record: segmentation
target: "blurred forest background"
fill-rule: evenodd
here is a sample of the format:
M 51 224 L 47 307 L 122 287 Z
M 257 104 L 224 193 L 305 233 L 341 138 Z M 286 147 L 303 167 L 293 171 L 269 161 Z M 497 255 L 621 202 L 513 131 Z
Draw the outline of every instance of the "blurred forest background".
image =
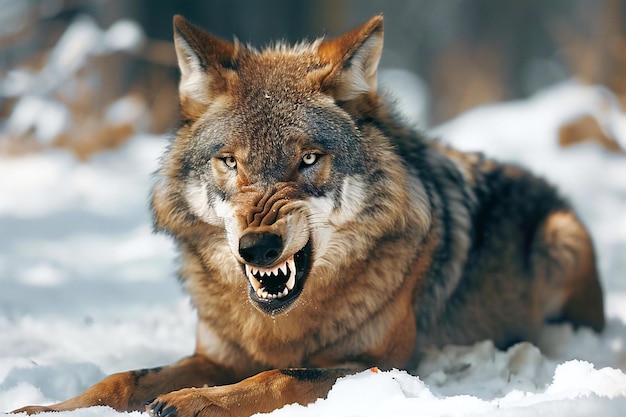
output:
M 626 100 L 626 0 L 609 0 L 286 0 L 264 1 L 252 0 L 0 0 L 0 153 L 17 154 L 52 147 L 67 148 L 84 160 L 95 152 L 119 146 L 139 132 L 164 133 L 172 130 L 177 124 L 177 71 L 172 40 L 172 16 L 178 13 L 225 40 L 234 37 L 260 47 L 280 38 L 292 42 L 321 35 L 336 36 L 381 12 L 385 15 L 385 45 L 380 72 L 399 95 L 410 90 L 417 113 L 411 120 L 426 127 L 441 123 L 476 105 L 526 97 L 544 87 L 571 78 L 608 87 L 623 106 Z M 589 136 L 599 138 L 607 148 L 620 152 L 617 143 L 588 116 L 562 129 L 561 140 L 565 144 Z

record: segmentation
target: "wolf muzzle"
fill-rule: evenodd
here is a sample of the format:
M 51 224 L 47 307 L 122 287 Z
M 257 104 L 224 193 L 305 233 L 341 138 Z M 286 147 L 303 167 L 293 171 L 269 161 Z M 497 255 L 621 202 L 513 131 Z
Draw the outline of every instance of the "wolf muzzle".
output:
M 241 237 L 239 241 L 239 253 L 246 262 L 251 265 L 261 267 L 267 267 L 271 265 L 278 259 L 282 252 L 282 236 L 267 232 L 249 232 Z

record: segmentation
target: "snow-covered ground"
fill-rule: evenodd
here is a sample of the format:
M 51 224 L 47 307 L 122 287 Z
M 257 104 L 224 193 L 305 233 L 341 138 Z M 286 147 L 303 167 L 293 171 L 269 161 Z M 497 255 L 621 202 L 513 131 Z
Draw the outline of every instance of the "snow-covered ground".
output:
M 80 163 L 64 152 L 52 151 L 21 157 L 0 157 L 0 413 L 29 404 L 48 404 L 74 396 L 110 372 L 167 364 L 192 352 L 194 344 L 194 313 L 175 278 L 175 251 L 166 237 L 152 235 L 147 200 L 150 178 L 165 142 L 163 137 L 138 136 L 119 151 L 100 154 L 87 163 Z M 488 340 L 471 347 L 448 347 L 431 353 L 415 372 L 366 372 L 339 380 L 327 398 L 305 408 L 294 404 L 272 413 L 277 416 L 572 416 L 626 416 L 626 171 L 626 156 L 608 153 L 592 143 L 561 150 L 557 145 L 557 128 L 563 123 L 586 113 L 596 114 L 605 127 L 624 140 L 623 117 L 612 109 L 610 96 L 602 89 L 582 86 L 572 82 L 550 88 L 527 100 L 478 108 L 434 130 L 437 135 L 463 149 L 482 150 L 501 159 L 518 161 L 556 182 L 572 201 L 595 237 L 607 300 L 608 325 L 602 336 L 585 329 L 574 331 L 567 325 L 549 327 L 539 348 L 524 342 L 504 352 L 496 350 Z M 74 417 L 121 416 L 109 408 L 94 408 L 65 413 Z

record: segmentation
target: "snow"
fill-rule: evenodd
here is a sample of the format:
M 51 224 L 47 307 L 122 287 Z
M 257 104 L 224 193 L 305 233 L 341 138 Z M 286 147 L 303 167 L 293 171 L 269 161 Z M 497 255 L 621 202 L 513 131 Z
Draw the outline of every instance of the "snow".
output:
M 131 51 L 139 49 L 143 44 L 145 40 L 143 31 L 137 22 L 127 19 L 123 19 L 115 22 L 104 34 L 104 43 L 109 50 L 114 51 Z
M 193 352 L 195 315 L 174 276 L 176 267 L 174 245 L 165 237 L 151 234 L 148 195 L 152 173 L 166 141 L 163 137 L 139 135 L 119 150 L 103 153 L 82 164 L 64 152 L 51 150 L 26 156 L 0 157 L 0 349 L 0 413 L 29 404 L 50 404 L 77 394 L 109 373 L 170 363 Z M 610 153 L 591 143 L 563 149 L 556 146 L 559 125 L 585 114 L 595 115 L 605 130 L 616 132 L 623 141 L 625 120 L 605 89 L 568 82 L 540 92 L 527 100 L 490 105 L 469 112 L 433 130 L 436 135 L 462 149 L 483 151 L 489 155 L 525 165 L 554 181 L 571 200 L 594 235 L 607 302 L 608 326 L 600 336 L 586 328 L 575 330 L 568 324 L 548 326 L 538 347 L 525 342 L 499 352 L 489 340 L 470 346 L 449 346 L 429 352 L 417 370 L 377 372 L 368 371 L 339 380 L 327 397 L 307 407 L 291 404 L 271 414 L 278 416 L 536 416 L 626 416 L 626 256 L 626 156 Z M 49 416 L 89 417 L 126 415 L 102 406 Z
M 387 92 L 389 96 L 393 97 L 393 102 L 397 103 L 403 117 L 406 122 L 422 128 L 427 127 L 430 116 L 430 110 L 432 106 L 428 88 L 424 82 L 416 75 L 406 70 L 400 69 L 387 68 L 379 71 L 378 78 L 382 91 Z
M 64 97 L 68 101 L 74 101 L 80 83 L 76 83 L 77 73 L 88 65 L 92 58 L 117 52 L 130 52 L 139 50 L 144 44 L 145 36 L 139 24 L 131 20 L 120 19 L 105 30 L 100 28 L 89 15 L 78 15 L 66 29 L 50 51 L 45 66 L 35 73 L 24 69 L 11 69 L 4 78 L 0 78 L 0 100 L 4 97 L 18 97 L 17 102 L 5 121 L 0 120 L 0 128 L 4 127 L 6 135 L 18 138 L 33 129 L 35 139 L 47 146 L 66 131 L 72 120 L 72 115 L 63 100 L 58 99 Z M 106 116 L 116 119 L 118 123 L 130 120 L 143 112 L 142 104 L 137 98 L 133 102 L 127 98 L 123 98 L 121 103 L 114 103 Z M 107 87 L 96 84 L 103 82 L 95 77 L 83 80 L 97 89 Z M 53 12 L 54 2 L 45 2 L 50 4 Z M 127 114 L 121 115 L 122 110 L 128 110 Z

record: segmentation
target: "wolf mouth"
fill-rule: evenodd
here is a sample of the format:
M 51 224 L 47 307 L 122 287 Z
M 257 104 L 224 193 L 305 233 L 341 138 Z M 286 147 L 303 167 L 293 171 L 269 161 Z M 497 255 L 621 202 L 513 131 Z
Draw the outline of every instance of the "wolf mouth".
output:
M 281 312 L 294 301 L 300 294 L 302 290 L 305 276 L 308 268 L 311 249 L 310 241 L 302 249 L 291 256 L 281 263 L 271 268 L 262 268 L 244 264 L 245 273 L 250 284 L 250 297 L 262 311 L 271 314 L 275 314 Z

